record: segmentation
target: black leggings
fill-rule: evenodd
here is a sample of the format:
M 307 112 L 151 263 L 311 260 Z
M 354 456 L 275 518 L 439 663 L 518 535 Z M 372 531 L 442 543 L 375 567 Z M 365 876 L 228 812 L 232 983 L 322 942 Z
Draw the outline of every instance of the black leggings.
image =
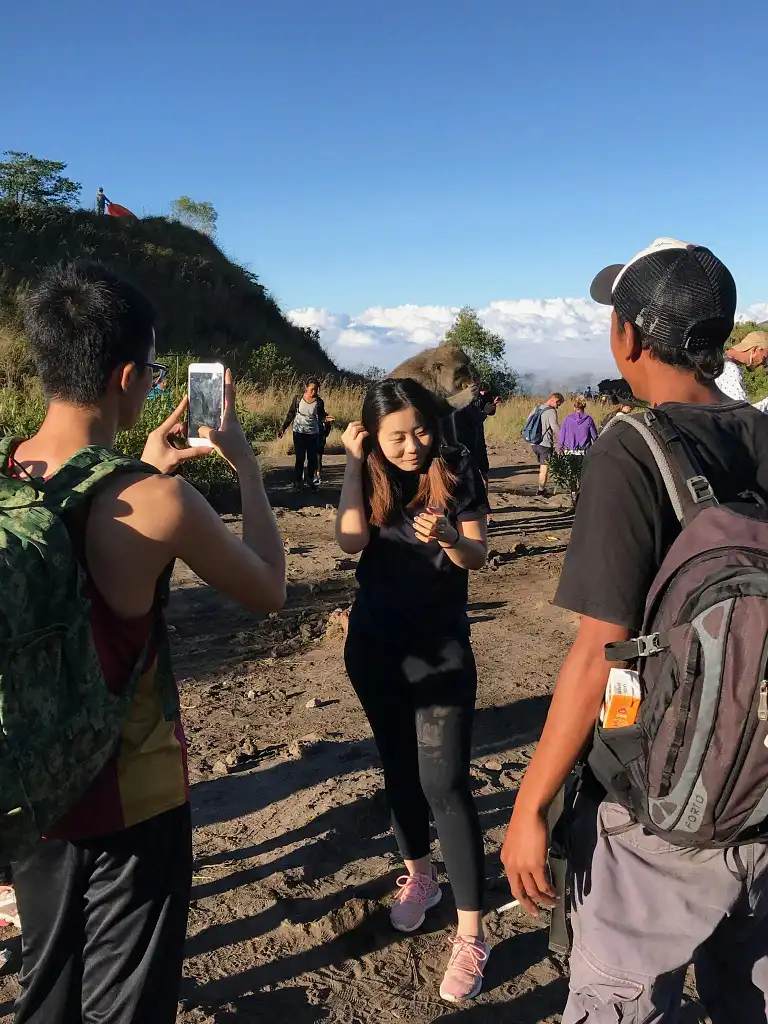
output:
M 293 436 L 295 455 L 295 484 L 301 484 L 303 480 L 304 464 L 306 458 L 307 465 L 307 483 L 312 483 L 316 473 L 318 453 L 318 435 L 299 433 L 294 431 Z
M 444 859 L 458 910 L 478 911 L 482 906 L 484 873 L 482 834 L 470 787 L 471 733 L 478 677 L 468 637 L 422 642 L 405 651 L 354 627 L 354 612 L 344 652 L 347 672 L 371 726 L 383 764 L 386 790 L 396 837 L 403 859 L 414 860 L 427 856 L 430 850 L 430 808 L 435 820 Z

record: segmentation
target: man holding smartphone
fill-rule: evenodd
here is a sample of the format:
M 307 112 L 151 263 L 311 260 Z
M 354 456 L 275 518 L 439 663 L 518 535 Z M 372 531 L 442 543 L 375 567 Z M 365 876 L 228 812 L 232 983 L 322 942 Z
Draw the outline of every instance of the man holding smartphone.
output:
M 148 472 L 113 472 L 95 493 L 86 517 L 63 517 L 73 549 L 86 575 L 93 641 L 109 691 L 121 693 L 144 651 L 144 666 L 117 751 L 81 798 L 31 854 L 14 865 L 14 881 L 23 930 L 21 986 L 15 1017 L 17 1024 L 63 1024 L 83 1020 L 112 1024 L 171 1024 L 175 1022 L 191 885 L 192 842 L 185 741 L 179 712 L 164 707 L 163 694 L 174 690 L 163 610 L 163 579 L 174 559 L 180 558 L 207 583 L 254 612 L 279 610 L 285 599 L 285 561 L 282 541 L 262 483 L 259 465 L 236 417 L 234 385 L 227 371 L 221 429 L 200 428 L 209 445 L 178 450 L 172 444 L 182 432 L 187 399 L 148 438 L 143 456 Z M 26 327 L 47 401 L 47 414 L 37 434 L 17 445 L 3 473 L 48 478 L 79 451 L 90 446 L 112 449 L 117 432 L 135 426 L 150 390 L 166 369 L 155 362 L 154 310 L 142 294 L 101 265 L 78 264 L 52 269 L 27 302 Z M 200 493 L 182 478 L 170 475 L 183 461 L 215 452 L 231 464 L 239 477 L 243 520 L 242 541 L 228 530 Z

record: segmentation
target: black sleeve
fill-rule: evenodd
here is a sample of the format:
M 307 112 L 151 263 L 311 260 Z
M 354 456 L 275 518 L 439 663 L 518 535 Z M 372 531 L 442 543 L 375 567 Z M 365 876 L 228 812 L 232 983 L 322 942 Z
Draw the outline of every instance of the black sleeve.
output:
M 459 480 L 453 495 L 454 499 L 449 518 L 455 521 L 470 520 L 476 520 L 490 512 L 485 484 L 474 459 L 465 458 L 456 470 Z
M 635 634 L 641 629 L 647 595 L 676 527 L 676 520 L 661 480 L 642 439 L 626 436 L 626 429 L 614 428 L 600 439 L 585 458 L 573 530 L 555 599 L 557 605 L 580 614 L 625 627 Z
M 285 419 L 281 428 L 281 432 L 285 432 L 288 428 L 294 419 L 298 408 L 299 400 L 297 396 L 292 401 Z

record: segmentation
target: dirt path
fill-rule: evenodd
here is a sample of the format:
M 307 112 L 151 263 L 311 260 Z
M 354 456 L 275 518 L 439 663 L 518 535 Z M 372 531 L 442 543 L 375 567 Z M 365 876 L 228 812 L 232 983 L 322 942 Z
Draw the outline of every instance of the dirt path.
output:
M 352 600 L 354 563 L 333 544 L 333 517 L 343 465 L 342 456 L 325 457 L 327 485 L 312 503 L 298 509 L 284 466 L 269 476 L 270 490 L 289 549 L 289 601 L 284 611 L 261 621 L 220 599 L 184 568 L 177 573 L 170 615 L 190 752 L 195 840 L 195 876 L 179 1024 L 250 1024 L 254 1022 L 373 1024 L 402 1021 L 417 1024 L 461 1018 L 473 1023 L 540 1024 L 559 1021 L 567 986 L 546 958 L 546 932 L 517 910 L 502 916 L 490 911 L 487 922 L 493 948 L 484 992 L 473 1006 L 458 1011 L 439 1001 L 438 988 L 449 946 L 453 908 L 450 892 L 419 935 L 404 938 L 391 930 L 386 915 L 400 864 L 389 826 L 375 746 L 343 668 L 343 634 L 332 613 Z M 473 766 L 475 792 L 485 836 L 490 908 L 509 900 L 497 854 L 517 787 L 539 732 L 557 670 L 575 630 L 575 617 L 550 605 L 572 519 L 562 500 L 535 497 L 535 470 L 518 447 L 492 452 L 492 566 L 471 577 L 472 638 L 480 677 Z M 0 1021 L 9 1021 L 15 978 L 0 981 Z M 686 1024 L 701 1020 L 693 1005 L 687 1006 Z

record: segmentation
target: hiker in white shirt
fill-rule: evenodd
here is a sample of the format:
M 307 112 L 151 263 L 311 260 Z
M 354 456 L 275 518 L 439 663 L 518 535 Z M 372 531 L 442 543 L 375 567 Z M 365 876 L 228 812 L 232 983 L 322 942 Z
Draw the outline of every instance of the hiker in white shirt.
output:
M 752 331 L 741 341 L 725 352 L 725 363 L 723 372 L 716 380 L 717 388 L 734 401 L 749 401 L 743 381 L 741 366 L 745 365 L 751 369 L 764 364 L 768 358 L 768 331 Z M 764 413 L 768 407 L 768 401 L 764 400 L 755 406 Z

